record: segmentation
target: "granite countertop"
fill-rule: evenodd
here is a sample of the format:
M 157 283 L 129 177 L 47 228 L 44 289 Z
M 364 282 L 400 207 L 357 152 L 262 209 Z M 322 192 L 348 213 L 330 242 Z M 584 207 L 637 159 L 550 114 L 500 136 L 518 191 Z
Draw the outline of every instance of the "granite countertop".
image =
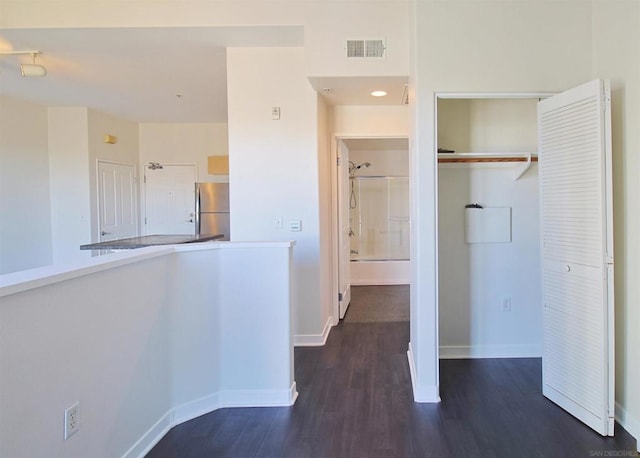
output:
M 203 242 L 222 239 L 225 236 L 222 234 L 208 235 L 153 235 L 134 237 L 83 245 L 79 246 L 81 250 L 125 249 L 132 249 L 152 246 L 163 245 L 183 244 L 188 243 Z

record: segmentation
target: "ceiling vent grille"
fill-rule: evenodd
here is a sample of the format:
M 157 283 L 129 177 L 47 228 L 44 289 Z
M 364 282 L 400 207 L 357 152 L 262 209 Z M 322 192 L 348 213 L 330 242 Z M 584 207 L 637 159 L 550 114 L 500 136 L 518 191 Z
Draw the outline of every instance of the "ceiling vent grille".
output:
M 349 59 L 383 59 L 385 56 L 385 50 L 386 48 L 384 39 L 350 39 L 346 41 L 346 57 Z

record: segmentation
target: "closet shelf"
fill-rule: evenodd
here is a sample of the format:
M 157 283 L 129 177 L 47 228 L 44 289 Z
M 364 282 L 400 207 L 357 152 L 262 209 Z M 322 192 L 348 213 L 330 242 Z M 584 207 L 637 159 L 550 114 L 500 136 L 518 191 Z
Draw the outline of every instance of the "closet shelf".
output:
M 471 163 L 494 162 L 537 162 L 538 160 L 537 154 L 533 153 L 498 153 L 494 154 L 488 153 L 438 153 L 438 163 Z
M 537 162 L 538 158 L 537 153 L 438 153 L 438 163 L 524 163 L 515 170 L 514 181 L 523 176 L 530 167 L 532 162 Z

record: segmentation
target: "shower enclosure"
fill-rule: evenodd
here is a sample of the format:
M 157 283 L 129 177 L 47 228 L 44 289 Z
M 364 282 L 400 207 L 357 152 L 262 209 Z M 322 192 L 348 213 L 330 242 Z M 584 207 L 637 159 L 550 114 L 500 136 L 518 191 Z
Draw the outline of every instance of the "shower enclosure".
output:
M 350 199 L 349 203 L 351 232 L 351 261 L 396 261 L 409 260 L 409 243 L 410 239 L 409 216 L 409 181 L 407 176 L 353 176 L 349 176 L 350 184 Z

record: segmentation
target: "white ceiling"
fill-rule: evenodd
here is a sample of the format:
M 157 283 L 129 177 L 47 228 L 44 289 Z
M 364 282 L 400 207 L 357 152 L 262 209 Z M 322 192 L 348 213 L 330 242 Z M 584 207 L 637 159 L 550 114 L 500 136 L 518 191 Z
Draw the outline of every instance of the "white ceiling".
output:
M 301 26 L 262 27 L 134 28 L 69 29 L 13 29 L 0 31 L 0 51 L 37 50 L 42 52 L 35 62 L 47 67 L 48 73 L 45 78 L 22 78 L 18 65 L 31 62 L 31 56 L 0 56 L 0 93 L 51 106 L 87 106 L 120 117 L 138 122 L 227 122 L 226 71 L 226 46 L 304 46 L 304 32 Z M 406 77 L 369 78 L 310 78 L 311 85 L 324 95 L 330 104 L 365 105 L 400 104 Z M 385 98 L 370 97 L 371 90 L 383 88 L 390 94 Z M 333 89 L 328 94 L 321 91 L 326 87 Z

